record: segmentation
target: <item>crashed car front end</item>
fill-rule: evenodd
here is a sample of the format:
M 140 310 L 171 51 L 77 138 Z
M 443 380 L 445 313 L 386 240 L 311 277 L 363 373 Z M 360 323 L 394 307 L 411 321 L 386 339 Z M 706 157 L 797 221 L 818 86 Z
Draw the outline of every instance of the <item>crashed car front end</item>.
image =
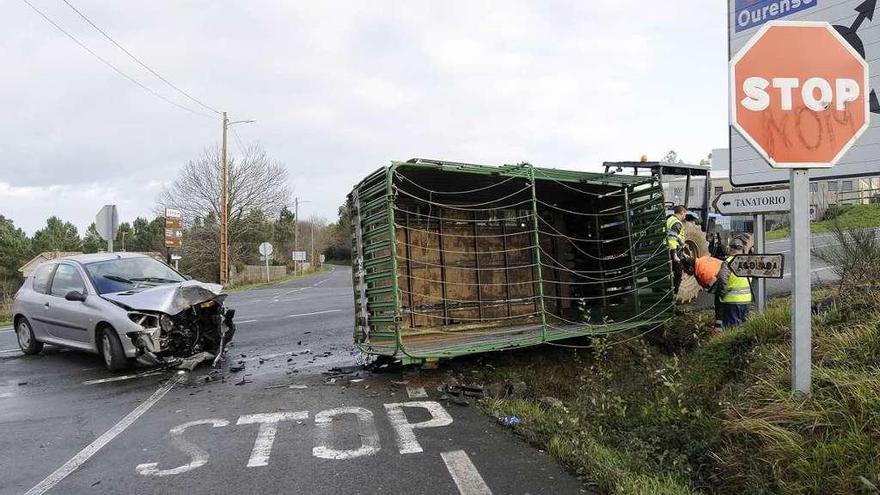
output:
M 212 360 L 215 365 L 219 363 L 235 332 L 234 316 L 236 311 L 223 306 L 227 295 L 220 292 L 221 286 L 196 282 L 186 282 L 178 285 L 157 287 L 135 292 L 126 292 L 104 296 L 126 309 L 128 318 L 139 329 L 127 331 L 125 335 L 130 339 L 136 350 L 135 359 L 141 364 L 153 366 L 175 366 L 190 369 L 207 360 Z

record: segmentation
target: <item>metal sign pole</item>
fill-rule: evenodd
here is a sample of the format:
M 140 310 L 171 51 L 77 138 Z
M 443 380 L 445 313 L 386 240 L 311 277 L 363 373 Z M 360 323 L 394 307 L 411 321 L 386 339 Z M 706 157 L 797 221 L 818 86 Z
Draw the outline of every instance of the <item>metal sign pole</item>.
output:
M 811 319 L 810 238 L 809 171 L 805 169 L 792 169 L 790 176 L 792 195 L 792 208 L 790 217 L 793 260 L 792 277 L 792 369 L 791 373 L 792 389 L 805 394 L 810 392 L 811 382 Z
M 758 214 L 754 216 L 754 252 L 759 253 L 766 253 L 765 236 L 765 214 Z M 766 279 L 762 278 L 756 279 L 757 285 L 756 306 L 757 312 L 763 312 L 766 307 Z
M 265 258 L 266 275 L 266 279 L 267 283 L 270 281 L 269 268 L 269 256 L 267 255 L 263 257 Z

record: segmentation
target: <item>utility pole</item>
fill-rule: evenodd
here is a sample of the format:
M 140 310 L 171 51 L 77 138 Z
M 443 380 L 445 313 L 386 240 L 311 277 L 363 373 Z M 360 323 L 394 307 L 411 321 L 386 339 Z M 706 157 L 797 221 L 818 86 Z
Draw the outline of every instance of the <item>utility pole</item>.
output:
M 229 124 L 226 111 L 222 113 L 223 122 L 222 131 L 221 162 L 220 193 L 220 274 L 219 281 L 222 286 L 228 283 L 228 184 L 227 148 L 227 130 Z
M 242 120 L 230 122 L 227 116 L 227 112 L 223 112 L 222 117 L 223 121 L 222 132 L 221 161 L 221 175 L 220 180 L 221 184 L 220 203 L 220 284 L 225 285 L 228 281 L 229 268 L 228 265 L 228 205 L 229 201 L 228 194 L 228 174 L 227 151 L 227 134 L 228 128 L 232 125 L 242 123 L 252 123 L 256 120 Z
M 297 244 L 298 237 L 297 232 L 298 234 L 298 225 L 299 215 L 298 211 L 299 201 L 298 197 L 295 197 L 295 207 L 294 230 L 294 251 L 297 251 L 298 242 Z M 294 275 L 296 275 L 297 269 L 297 262 L 298 261 L 294 260 Z

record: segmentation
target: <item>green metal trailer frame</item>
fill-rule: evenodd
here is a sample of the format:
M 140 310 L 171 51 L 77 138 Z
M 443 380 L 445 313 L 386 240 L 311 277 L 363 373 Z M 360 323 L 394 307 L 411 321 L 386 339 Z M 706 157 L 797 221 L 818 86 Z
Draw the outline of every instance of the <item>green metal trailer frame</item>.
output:
M 405 363 L 416 363 L 470 354 L 552 343 L 575 337 L 606 334 L 636 329 L 655 328 L 668 319 L 674 304 L 671 269 L 663 244 L 665 212 L 662 187 L 656 178 L 540 168 L 527 164 L 490 166 L 420 159 L 394 163 L 373 172 L 354 187 L 348 198 L 352 224 L 352 269 L 355 309 L 354 343 L 363 353 L 399 358 Z M 412 277 L 412 271 L 405 265 L 405 277 L 399 265 L 408 263 L 409 256 L 399 256 L 398 248 L 408 244 L 408 239 L 398 239 L 395 205 L 400 196 L 395 179 L 396 174 L 425 171 L 457 175 L 463 184 L 476 175 L 522 181 L 531 191 L 530 209 L 533 232 L 533 297 L 537 314 L 532 320 L 508 327 L 492 325 L 489 320 L 420 332 L 406 328 L 403 323 L 406 311 L 400 278 Z M 623 277 L 607 279 L 629 284 L 611 295 L 602 281 L 602 292 L 594 306 L 607 308 L 614 300 L 615 318 L 591 321 L 561 323 L 546 307 L 545 283 L 552 282 L 544 272 L 549 266 L 543 263 L 538 209 L 549 204 L 539 196 L 538 187 L 545 182 L 576 188 L 600 187 L 621 202 L 613 216 L 616 232 L 625 229 L 626 237 L 616 239 L 626 245 L 630 272 L 617 270 Z M 595 223 L 599 253 L 605 240 L 601 239 L 604 227 L 597 212 Z M 444 306 L 447 301 L 445 280 L 442 284 Z M 479 257 L 475 242 L 474 252 L 478 271 Z M 411 295 L 407 311 L 413 312 Z M 443 220 L 438 220 L 438 230 L 443 228 Z

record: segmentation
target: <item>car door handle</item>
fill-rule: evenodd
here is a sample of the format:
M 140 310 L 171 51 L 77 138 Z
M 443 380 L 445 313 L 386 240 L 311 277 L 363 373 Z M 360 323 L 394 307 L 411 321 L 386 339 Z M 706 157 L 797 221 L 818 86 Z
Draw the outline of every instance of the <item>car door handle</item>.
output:
M 50 306 L 48 302 L 46 303 L 44 303 L 44 307 L 45 309 L 49 309 Z

